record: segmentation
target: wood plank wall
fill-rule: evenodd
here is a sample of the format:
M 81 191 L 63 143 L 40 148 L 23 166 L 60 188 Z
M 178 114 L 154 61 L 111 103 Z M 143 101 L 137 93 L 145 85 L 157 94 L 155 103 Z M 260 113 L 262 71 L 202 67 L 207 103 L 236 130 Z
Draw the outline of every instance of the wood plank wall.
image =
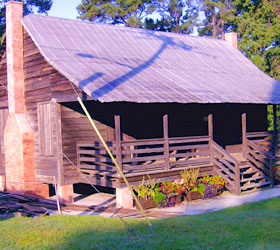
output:
M 57 155 L 45 156 L 40 154 L 39 145 L 38 116 L 38 103 L 47 103 L 51 101 L 54 82 L 59 83 L 61 78 L 57 71 L 46 62 L 35 45 L 32 40 L 26 32 L 24 32 L 24 62 L 25 84 L 25 92 L 27 112 L 30 123 L 34 132 L 35 154 L 35 162 L 36 180 L 41 181 L 52 182 L 52 176 L 57 176 Z M 51 121 L 54 125 L 52 127 L 52 147 L 54 148 L 57 142 L 56 133 L 56 124 L 54 111 L 56 112 L 55 103 L 52 103 L 51 117 Z M 56 152 L 56 149 L 51 151 Z
M 24 63 L 25 85 L 25 91 L 27 114 L 34 133 L 35 149 L 35 168 L 37 181 L 52 182 L 52 176 L 56 176 L 61 185 L 74 183 L 78 181 L 78 173 L 73 168 L 67 159 L 62 156 L 62 151 L 77 165 L 76 145 L 76 141 L 81 140 L 98 140 L 93 132 L 90 124 L 86 117 L 68 108 L 64 107 L 57 103 L 62 102 L 75 101 L 77 98 L 68 79 L 63 76 L 48 63 L 46 61 L 26 31 L 24 31 Z M 38 118 L 41 114 L 38 110 L 38 104 L 50 103 L 50 107 L 52 145 L 52 154 L 48 156 L 44 155 L 40 152 L 39 143 Z M 98 127 L 106 140 L 113 140 L 112 135 L 114 133 L 110 127 L 97 122 Z M 6 85 L 7 80 L 6 67 L 6 60 L 5 55 L 1 58 L 0 67 L 0 81 Z M 0 84 L 0 108 L 7 108 L 7 90 Z M 0 153 L 0 174 L 4 174 L 4 154 Z M 84 94 L 77 86 L 76 89 L 80 97 Z
M 0 125 L 1 131 L 0 129 L 1 136 L 0 134 L 1 140 L 3 143 L 3 139 L 4 133 L 3 135 L 4 130 L 5 120 L 3 116 L 6 112 L 7 113 L 8 104 L 7 91 L 5 87 L 1 84 L 7 85 L 7 81 L 6 62 L 6 58 L 5 54 L 4 54 L 1 59 L 0 64 L 0 83 L 1 81 L 0 88 L 0 109 L 1 114 L 0 121 L 1 124 Z M 5 173 L 5 161 L 4 154 L 3 145 L 1 145 L 0 154 L 0 175 L 4 175 Z
M 61 109 L 62 136 L 63 153 L 77 166 L 77 157 L 76 142 L 79 141 L 99 141 L 99 140 L 90 123 L 86 116 L 75 111 L 67 107 L 62 106 Z M 77 170 L 73 167 L 69 161 L 64 157 L 63 163 L 64 169 L 64 184 L 71 184 L 77 182 L 79 177 Z M 113 140 L 112 136 L 114 133 L 114 129 L 95 120 L 94 121 L 101 134 L 106 141 Z

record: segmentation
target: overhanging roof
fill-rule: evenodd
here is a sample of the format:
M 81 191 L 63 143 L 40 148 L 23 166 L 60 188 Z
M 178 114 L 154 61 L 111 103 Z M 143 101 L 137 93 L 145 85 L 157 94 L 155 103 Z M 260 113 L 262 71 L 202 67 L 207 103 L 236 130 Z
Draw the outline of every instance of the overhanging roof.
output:
M 31 14 L 23 18 L 23 25 L 47 61 L 63 75 L 94 99 L 103 102 L 123 101 L 144 103 L 157 102 L 200 103 L 280 103 L 280 83 L 266 75 L 259 69 L 239 51 L 224 41 L 210 38 L 194 37 L 186 35 L 153 31 L 102 24 L 95 24 L 87 22 L 36 15 Z

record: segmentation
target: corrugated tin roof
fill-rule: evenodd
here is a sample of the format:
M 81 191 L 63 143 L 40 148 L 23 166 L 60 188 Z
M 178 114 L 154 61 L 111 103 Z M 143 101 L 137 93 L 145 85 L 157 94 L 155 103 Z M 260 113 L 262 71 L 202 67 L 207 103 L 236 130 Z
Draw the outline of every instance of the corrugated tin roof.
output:
M 93 98 L 102 102 L 120 101 L 145 103 L 154 102 L 201 103 L 280 103 L 280 83 L 266 75 L 236 49 L 223 40 L 190 36 L 181 34 L 158 32 L 148 30 L 101 24 L 36 15 L 29 15 L 23 18 L 23 24 L 42 54 L 49 63 L 72 82 Z

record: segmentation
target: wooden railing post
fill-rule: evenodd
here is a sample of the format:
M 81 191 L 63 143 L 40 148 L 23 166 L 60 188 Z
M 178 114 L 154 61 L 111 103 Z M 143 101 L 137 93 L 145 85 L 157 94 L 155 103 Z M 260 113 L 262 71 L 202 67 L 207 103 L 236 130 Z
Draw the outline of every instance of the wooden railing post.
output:
M 165 165 L 165 169 L 167 172 L 170 168 L 169 157 L 169 146 L 168 123 L 168 116 L 167 114 L 163 116 L 163 127 L 164 143 L 164 151 Z
M 213 115 L 211 114 L 209 115 L 208 116 L 208 130 L 209 140 L 210 160 L 210 164 L 213 165 Z
M 212 147 L 213 143 L 213 116 L 214 115 L 210 114 L 208 116 L 208 130 L 209 140 L 210 160 L 210 164 L 213 165 L 213 145 Z
M 273 106 L 273 140 L 273 155 L 275 158 L 275 162 L 271 157 L 270 160 L 269 164 L 270 170 L 270 180 L 272 184 L 273 187 L 274 183 L 274 164 L 275 164 L 277 160 L 276 156 L 277 154 L 278 141 L 277 124 L 277 107 L 275 103 Z
M 239 195 L 241 191 L 240 188 L 240 168 L 239 164 L 236 163 L 234 164 L 235 168 L 235 194 L 238 195 Z
M 247 157 L 247 132 L 246 117 L 246 113 L 243 113 L 242 116 L 242 146 L 243 158 L 246 159 Z
M 114 117 L 115 127 L 115 134 L 116 152 L 116 160 L 121 170 L 123 170 L 122 161 L 122 155 L 121 138 L 120 120 L 120 116 L 119 115 L 115 115 Z M 118 176 L 120 176 L 120 174 L 118 171 Z

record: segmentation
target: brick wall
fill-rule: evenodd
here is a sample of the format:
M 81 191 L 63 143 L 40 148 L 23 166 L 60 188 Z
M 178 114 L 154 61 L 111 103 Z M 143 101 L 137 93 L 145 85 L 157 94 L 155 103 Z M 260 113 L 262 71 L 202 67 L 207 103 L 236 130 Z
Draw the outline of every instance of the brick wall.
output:
M 28 120 L 26 113 L 24 94 L 25 90 L 23 63 L 23 31 L 21 23 L 22 15 L 22 2 L 9 1 L 6 6 L 6 31 L 7 65 L 8 87 L 8 92 L 9 114 L 5 128 L 4 137 L 5 160 L 6 186 L 7 191 L 26 193 L 48 197 L 48 185 L 37 183 L 35 182 L 34 147 L 34 143 L 33 132 Z

